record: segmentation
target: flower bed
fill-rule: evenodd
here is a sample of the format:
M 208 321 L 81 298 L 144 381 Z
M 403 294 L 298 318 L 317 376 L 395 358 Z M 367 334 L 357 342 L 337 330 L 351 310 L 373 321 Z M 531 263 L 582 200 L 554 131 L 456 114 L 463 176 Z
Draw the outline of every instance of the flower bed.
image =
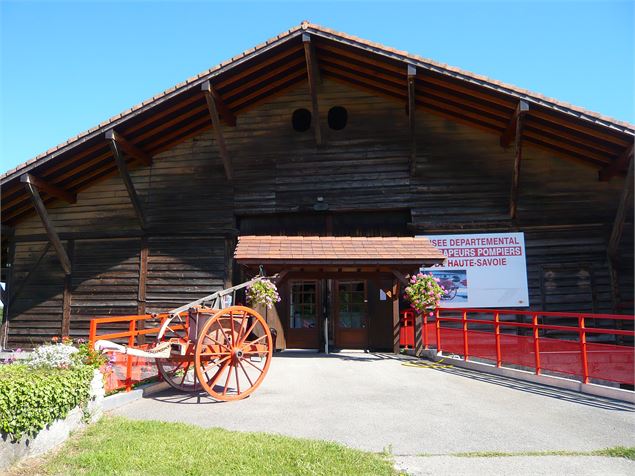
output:
M 93 368 L 89 366 L 81 366 L 65 369 L 33 368 L 26 364 L 0 365 L 0 432 L 9 436 L 14 440 L 19 440 L 23 435 L 34 436 L 48 425 L 57 419 L 65 418 L 73 408 L 87 404 L 90 395 L 91 383 L 93 376 Z
M 71 410 L 77 407 L 85 407 L 89 401 L 94 371 L 104 363 L 105 359 L 85 342 L 73 342 L 66 337 L 59 343 L 56 339 L 53 343 L 37 347 L 28 358 L 0 366 L 0 432 L 6 438 L 17 441 L 24 435 L 33 437 L 41 430 L 56 420 L 65 418 Z

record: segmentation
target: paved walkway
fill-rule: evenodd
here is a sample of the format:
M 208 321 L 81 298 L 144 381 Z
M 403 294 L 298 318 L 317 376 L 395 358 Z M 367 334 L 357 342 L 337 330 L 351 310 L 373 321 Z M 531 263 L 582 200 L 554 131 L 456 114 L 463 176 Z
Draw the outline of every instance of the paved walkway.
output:
M 635 474 L 635 463 L 626 460 L 584 457 L 490 458 L 420 457 L 421 453 L 445 455 L 458 452 L 492 451 L 515 452 L 557 450 L 584 451 L 614 446 L 635 446 L 635 407 L 625 403 L 457 368 L 416 368 L 403 365 L 409 358 L 385 354 L 350 353 L 326 356 L 314 354 L 282 353 L 275 357 L 265 382 L 252 397 L 238 402 L 218 403 L 205 396 L 199 398 L 170 391 L 125 406 L 113 412 L 130 418 L 185 422 L 208 427 L 221 427 L 234 430 L 275 432 L 287 435 L 338 441 L 352 447 L 373 451 L 391 450 L 398 465 L 414 474 L 481 474 L 496 469 L 496 474 L 518 474 L 525 466 L 528 474 L 594 474 L 595 469 L 606 474 Z

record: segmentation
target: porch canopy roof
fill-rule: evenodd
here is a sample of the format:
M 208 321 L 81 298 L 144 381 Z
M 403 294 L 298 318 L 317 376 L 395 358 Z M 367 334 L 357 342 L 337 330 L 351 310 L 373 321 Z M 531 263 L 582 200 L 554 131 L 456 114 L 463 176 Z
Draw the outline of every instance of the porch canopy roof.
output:
M 371 268 L 379 269 L 410 268 L 426 265 L 443 264 L 445 257 L 426 237 L 385 237 L 283 236 L 239 236 L 234 256 L 237 262 L 244 265 L 268 265 L 268 268 L 299 268 L 313 269 L 319 267 L 331 269 L 335 267 L 344 268 L 357 267 L 364 270 Z

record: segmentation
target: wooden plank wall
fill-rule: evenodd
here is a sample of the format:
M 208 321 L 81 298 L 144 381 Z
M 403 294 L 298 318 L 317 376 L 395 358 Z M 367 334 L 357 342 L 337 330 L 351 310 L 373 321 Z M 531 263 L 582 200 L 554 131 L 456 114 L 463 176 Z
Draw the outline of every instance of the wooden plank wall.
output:
M 88 333 L 90 319 L 96 316 L 129 315 L 137 314 L 138 300 L 139 270 L 140 239 L 118 239 L 116 240 L 76 240 L 75 244 L 72 271 L 71 330 L 71 337 L 85 337 Z
M 10 303 L 10 331 L 8 342 L 9 348 L 29 348 L 60 334 L 62 319 L 64 280 L 64 275 L 56 255 L 51 246 L 27 282 L 23 282 L 36 263 L 46 246 L 45 241 L 36 243 L 17 243 L 13 271 L 11 292 L 19 291 Z
M 159 237 L 149 239 L 148 260 L 148 270 L 146 288 L 147 312 L 161 312 L 178 307 L 186 303 L 208 295 L 223 288 L 225 272 L 224 264 L 225 256 L 224 240 L 219 238 Z
M 110 177 L 79 193 L 76 205 L 57 203 L 49 208 L 51 219 L 63 237 L 72 232 L 75 244 L 71 307 L 71 330 L 74 335 L 84 334 L 90 314 L 108 315 L 144 309 L 158 312 L 216 290 L 228 279 L 224 237 L 230 236 L 239 217 L 311 211 L 320 196 L 332 211 L 411 209 L 412 233 L 421 234 L 525 230 L 526 236 L 531 307 L 553 310 L 588 310 L 590 305 L 596 312 L 612 311 L 606 247 L 622 183 L 619 178 L 599 183 L 596 168 L 559 158 L 525 146 L 521 170 L 517 221 L 510 221 L 508 211 L 514 151 L 500 148 L 497 136 L 417 110 L 417 175 L 409 175 L 408 122 L 404 103 L 326 79 L 319 87 L 319 106 L 325 145 L 316 148 L 314 131 L 296 132 L 291 126 L 291 115 L 296 108 L 312 109 L 306 82 L 237 116 L 237 127 L 222 127 L 234 166 L 235 180 L 228 184 L 213 134 L 208 131 L 156 156 L 152 166 L 131 168 L 131 175 L 148 218 L 147 242 L 148 258 L 146 279 L 139 279 L 142 234 L 122 181 L 118 176 Z M 25 343 L 29 332 L 35 340 L 60 333 L 55 330 L 61 321 L 63 277 L 53 253 L 49 252 L 36 277 L 10 307 L 10 345 Z M 38 217 L 30 217 L 16 226 L 15 288 L 34 263 L 46 240 Z M 632 264 L 633 222 L 626 224 L 620 266 L 622 298 L 632 300 L 633 272 Z M 330 130 L 325 118 L 333 105 L 348 109 L 348 125 L 341 131 Z M 120 240 L 89 241 L 87 236 L 102 233 L 116 233 Z M 145 280 L 145 297 L 139 289 Z

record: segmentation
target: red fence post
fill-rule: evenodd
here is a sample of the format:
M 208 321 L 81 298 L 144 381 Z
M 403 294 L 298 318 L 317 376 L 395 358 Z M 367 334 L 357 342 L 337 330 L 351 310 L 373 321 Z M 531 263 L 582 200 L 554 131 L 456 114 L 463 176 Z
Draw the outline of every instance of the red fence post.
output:
M 587 355 L 587 347 L 585 325 L 585 319 L 582 315 L 578 316 L 579 330 L 579 334 L 581 350 L 582 371 L 583 383 L 588 384 L 589 382 L 588 362 Z
M 500 368 L 502 364 L 502 360 L 500 340 L 500 321 L 499 314 L 497 311 L 494 318 L 495 326 L 495 332 L 496 354 L 496 367 Z
M 533 333 L 534 342 L 535 362 L 535 374 L 540 376 L 541 372 L 540 357 L 539 336 L 538 319 L 538 314 L 534 314 L 532 319 Z
M 130 354 L 126 354 L 126 392 L 131 391 L 132 387 L 132 359 Z M 133 347 L 135 343 L 136 320 L 132 319 L 129 326 L 129 331 L 128 346 Z
M 89 332 L 89 342 L 91 347 L 94 346 L 95 341 L 96 337 L 96 327 L 97 327 L 95 319 L 91 319 L 90 323 Z
M 467 363 L 468 359 L 468 336 L 467 311 L 463 311 L 462 317 L 463 325 L 463 341 L 464 359 Z
M 435 322 L 436 332 L 436 343 L 437 353 L 441 352 L 441 339 L 440 318 L 440 312 L 437 308 L 436 313 L 436 318 Z

